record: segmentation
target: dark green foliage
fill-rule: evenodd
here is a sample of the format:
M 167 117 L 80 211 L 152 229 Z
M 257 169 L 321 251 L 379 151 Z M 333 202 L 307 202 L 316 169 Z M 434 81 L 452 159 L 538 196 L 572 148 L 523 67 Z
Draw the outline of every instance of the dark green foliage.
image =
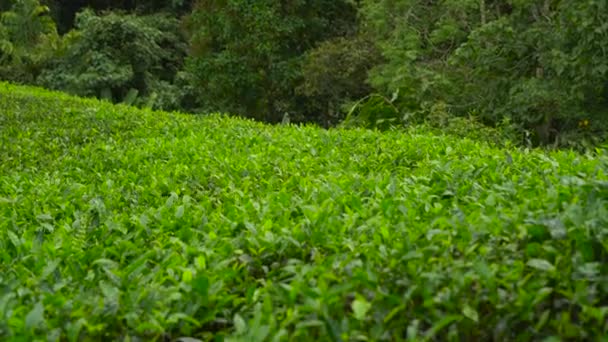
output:
M 338 36 L 343 36 L 352 31 L 356 17 L 356 10 L 348 1 L 324 0 L 320 1 L 300 0 L 276 1 L 199 0 L 188 20 L 192 49 L 187 69 L 192 75 L 201 108 L 206 111 L 219 110 L 272 122 L 279 122 L 287 111 L 293 114 L 306 114 L 301 107 L 302 100 L 294 91 L 303 79 L 301 65 L 304 53 L 323 41 Z
M 94 96 L 116 101 L 122 101 L 168 109 L 176 109 L 181 106 L 179 94 L 174 83 L 177 72 L 181 69 L 186 50 L 185 42 L 179 32 L 178 21 L 165 15 L 139 16 L 115 14 L 97 15 L 90 11 L 84 11 L 78 15 L 75 31 L 65 38 L 70 40 L 69 45 L 65 52 L 57 57 L 53 66 L 46 69 L 37 82 L 49 88 L 59 89 L 83 96 Z
M 606 2 L 601 0 L 571 1 L 487 1 L 483 0 L 435 2 L 412 0 L 387 0 L 383 1 L 366 1 L 362 13 L 365 17 L 367 32 L 378 41 L 387 62 L 377 67 L 371 77 L 372 85 L 388 96 L 399 90 L 400 98 L 397 103 L 403 112 L 427 116 L 429 108 L 438 103 L 445 103 L 451 116 L 475 116 L 487 124 L 495 125 L 507 119 L 521 129 L 520 142 L 565 146 L 574 141 L 596 143 L 605 140 L 608 129 L 604 119 L 608 113 L 606 86 L 608 82 L 608 12 Z M 523 131 L 529 132 L 528 139 L 523 135 Z
M 379 94 L 372 94 L 356 102 L 347 114 L 342 124 L 345 127 L 362 127 L 372 129 L 386 130 L 392 128 L 397 128 L 401 127 L 406 123 L 404 118 L 402 118 L 398 108 L 394 105 L 392 101 Z
M 604 91 L 608 78 L 608 55 L 605 51 L 608 46 L 608 28 L 604 24 L 608 17 L 608 12 L 605 1 L 546 1 L 540 4 L 532 1 L 524 1 L 514 5 L 510 13 L 473 32 L 468 42 L 461 47 L 455 56 L 455 66 L 463 65 L 478 81 L 478 85 L 474 84 L 470 92 L 475 92 L 481 101 L 476 104 L 476 109 L 490 116 L 494 119 L 507 116 L 533 130 L 539 142 L 560 144 L 561 133 L 578 129 L 582 119 L 595 123 L 591 127 L 607 128 L 597 125 L 608 113 Z
M 259 341 L 399 341 L 553 341 L 558 340 L 601 341 L 608 329 L 608 153 L 600 148 L 593 154 L 500 149 L 467 139 L 416 133 L 333 130 L 285 125 L 273 126 L 218 115 L 198 116 L 174 115 L 70 97 L 62 94 L 0 84 L 0 341 L 110 341 L 119 340 L 174 341 L 183 336 L 202 340 Z
M 203 113 L 217 110 L 269 122 L 314 122 L 324 127 L 337 126 L 347 115 L 350 121 L 344 124 L 387 129 L 421 124 L 461 135 L 467 131 L 500 132 L 518 145 L 592 149 L 608 140 L 608 3 L 604 0 L 337 0 L 170 0 L 12 0 L 0 2 L 0 78 L 20 83 L 35 84 L 136 105 Z
M 127 11 L 133 13 L 143 14 L 166 13 L 173 13 L 178 15 L 182 15 L 188 12 L 194 0 L 47 0 L 46 2 L 49 6 L 58 25 L 60 32 L 64 33 L 69 31 L 74 28 L 76 14 L 86 9 L 91 9 L 97 11 Z
M 306 101 L 311 108 L 307 112 L 317 113 L 323 117 L 317 120 L 325 125 L 336 125 L 344 119 L 344 111 L 342 106 L 349 102 L 363 98 L 373 91 L 367 80 L 369 70 L 380 62 L 381 58 L 380 54 L 374 43 L 361 37 L 345 38 L 341 37 L 323 43 L 307 53 L 303 63 L 302 72 L 304 80 L 302 85 L 298 89 L 299 94 L 306 96 Z
M 8 80 L 25 83 L 32 83 L 43 68 L 45 64 L 61 44 L 55 25 L 50 15 L 49 8 L 43 5 L 37 0 L 14 0 L 9 10 L 0 13 L 0 79 Z

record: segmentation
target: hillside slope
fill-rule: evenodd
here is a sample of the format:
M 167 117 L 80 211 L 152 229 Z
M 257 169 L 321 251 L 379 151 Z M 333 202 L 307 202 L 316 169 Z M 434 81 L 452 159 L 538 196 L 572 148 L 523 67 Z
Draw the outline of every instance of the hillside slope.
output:
M 245 341 L 280 340 L 324 341 L 428 339 L 493 340 L 540 339 L 552 336 L 576 339 L 599 339 L 608 329 L 608 157 L 604 156 L 498 150 L 476 142 L 446 137 L 352 130 L 323 130 L 311 127 L 271 126 L 215 115 L 199 117 L 142 110 L 0 83 L 0 340 L 173 340 L 186 336 L 208 341 L 215 336 Z

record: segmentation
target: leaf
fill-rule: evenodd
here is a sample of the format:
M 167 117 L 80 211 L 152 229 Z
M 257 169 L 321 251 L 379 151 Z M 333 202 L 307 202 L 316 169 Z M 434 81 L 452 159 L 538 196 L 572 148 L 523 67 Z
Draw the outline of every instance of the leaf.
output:
M 371 308 L 372 305 L 368 302 L 367 302 L 365 298 L 361 297 L 359 298 L 358 298 L 352 303 L 352 307 L 354 315 L 357 320 L 363 320 L 365 319 L 368 312 Z
M 206 259 L 204 255 L 199 255 L 195 260 L 196 265 L 198 270 L 204 270 L 206 267 Z
M 560 342 L 563 340 L 560 337 L 556 336 L 550 336 L 542 340 L 542 342 Z
M 567 237 L 567 231 L 565 226 L 562 221 L 556 218 L 557 219 L 546 220 L 545 224 L 548 228 L 552 238 L 555 239 L 563 239 Z
M 543 259 L 530 259 L 527 263 L 528 266 L 542 271 L 553 272 L 555 271 L 555 267 L 548 261 Z
M 425 336 L 427 341 L 433 338 L 440 331 L 454 322 L 462 319 L 462 316 L 458 315 L 450 315 L 443 318 L 433 325 L 427 332 Z
M 53 219 L 53 217 L 51 215 L 47 214 L 40 214 L 36 216 L 36 219 L 40 221 L 52 221 Z
M 282 123 L 284 125 L 286 125 L 290 123 L 290 116 L 288 112 L 285 112 L 283 116 Z
M 181 337 L 177 339 L 176 342 L 202 342 L 202 340 L 190 337 Z
M 60 262 L 59 258 L 54 260 L 51 260 L 47 262 L 47 263 L 43 269 L 41 276 L 41 280 L 43 280 L 47 278 L 51 273 L 53 273 L 58 266 Z
M 44 307 L 42 303 L 38 302 L 30 312 L 26 315 L 25 322 L 25 328 L 29 331 L 39 328 L 44 322 Z
M 318 327 L 322 327 L 324 324 L 324 322 L 320 320 L 316 319 L 312 319 L 308 320 L 305 320 L 296 324 L 295 328 L 298 329 L 313 328 Z
M 184 313 L 177 312 L 172 314 L 167 318 L 167 322 L 171 322 L 171 324 L 174 324 L 180 322 L 188 322 L 194 325 L 200 325 L 201 323 L 195 319 Z
M 108 300 L 112 302 L 118 302 L 120 297 L 120 291 L 119 289 L 104 281 L 99 282 L 99 287 L 104 297 Z
M 591 280 L 595 279 L 596 277 L 600 275 L 601 271 L 601 264 L 596 262 L 591 262 L 593 263 L 586 263 L 577 267 L 576 270 L 577 273 L 584 278 Z
M 207 276 L 199 273 L 194 279 L 192 282 L 192 288 L 200 295 L 205 298 L 208 296 L 209 284 L 209 280 Z
M 131 87 L 122 102 L 125 104 L 129 105 L 133 105 L 139 94 L 139 90 L 132 88 Z
M 545 325 L 549 319 L 550 315 L 550 310 L 545 310 L 540 316 L 540 317 L 536 323 L 534 329 L 537 331 L 541 331 L 541 330 Z
M 79 340 L 80 333 L 82 329 L 82 327 L 86 324 L 86 320 L 82 318 L 81 318 L 74 322 L 68 322 L 66 325 L 66 334 L 69 342 L 75 342 Z
M 234 317 L 233 321 L 235 329 L 237 334 L 244 334 L 247 330 L 247 325 L 243 318 L 238 314 L 235 314 Z
M 166 201 L 165 206 L 168 208 L 172 207 L 178 200 L 179 199 L 178 195 L 174 192 L 172 192 L 169 197 Z
M 13 232 L 9 230 L 8 229 L 7 233 L 10 240 L 14 247 L 17 248 L 22 245 L 21 239 Z
M 179 205 L 176 210 L 175 217 L 178 218 L 178 219 L 183 217 L 184 213 L 184 207 L 183 205 Z
M 384 323 L 387 323 L 396 316 L 399 312 L 403 311 L 406 307 L 406 305 L 405 304 L 401 304 L 393 309 L 384 319 Z
M 407 341 L 418 341 L 419 325 L 420 324 L 419 320 L 415 319 L 408 325 L 408 326 L 406 331 Z
M 191 283 L 193 278 L 193 275 L 192 270 L 188 269 L 185 269 L 182 274 L 182 282 L 189 283 Z
M 462 310 L 463 315 L 468 318 L 477 323 L 479 322 L 479 317 L 478 312 L 467 304 L 467 305 L 464 306 Z

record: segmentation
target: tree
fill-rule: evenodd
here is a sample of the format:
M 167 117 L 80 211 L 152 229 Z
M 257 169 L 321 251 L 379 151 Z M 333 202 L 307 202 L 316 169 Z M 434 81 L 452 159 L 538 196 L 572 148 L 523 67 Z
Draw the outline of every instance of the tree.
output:
M 295 90 L 302 81 L 301 64 L 305 53 L 327 39 L 348 34 L 353 30 L 356 20 L 356 9 L 349 1 L 333 0 L 282 0 L 237 1 L 201 0 L 195 4 L 194 10 L 187 20 L 191 38 L 191 54 L 188 61 L 188 69 L 197 90 L 200 106 L 204 111 L 220 111 L 238 114 L 272 122 L 279 122 L 287 111 L 294 117 L 305 117 L 306 99 L 298 95 Z
M 60 32 L 64 33 L 74 28 L 76 14 L 87 8 L 96 11 L 122 11 L 146 15 L 162 12 L 177 18 L 190 10 L 192 4 L 192 0 L 173 0 L 169 1 L 163 0 L 49 0 L 50 7 L 54 15 Z
M 531 140 L 541 144 L 564 144 L 575 134 L 587 134 L 577 125 L 583 118 L 596 122 L 596 135 L 607 128 L 599 127 L 600 117 L 607 115 L 606 100 L 608 34 L 606 2 L 597 0 L 569 1 L 546 0 L 492 1 L 478 0 L 431 2 L 420 0 L 363 1 L 364 28 L 376 39 L 386 61 L 372 71 L 370 81 L 376 90 L 388 96 L 399 93 L 398 105 L 403 112 L 425 117 L 437 106 L 443 104 L 449 116 L 464 116 L 473 115 L 490 125 L 496 125 L 505 120 L 509 120 L 525 131 L 532 132 Z
M 179 35 L 179 24 L 177 20 L 164 15 L 142 16 L 127 15 L 112 13 L 105 15 L 98 15 L 87 9 L 77 16 L 76 30 L 70 33 L 70 43 L 64 54 L 58 57 L 52 67 L 48 68 L 40 78 L 39 83 L 50 88 L 59 89 L 83 96 L 95 96 L 113 100 L 139 104 L 148 104 L 159 108 L 174 109 L 179 108 L 179 92 L 173 83 L 177 72 L 181 69 L 186 50 L 185 40 Z
M 10 10 L 3 12 L 0 18 L 0 78 L 20 82 L 33 82 L 41 70 L 44 64 L 58 47 L 60 40 L 48 7 L 40 4 L 39 0 L 15 0 Z
M 319 121 L 326 126 L 336 125 L 344 119 L 344 111 L 342 107 L 346 104 L 369 95 L 373 90 L 367 81 L 369 70 L 381 63 L 381 56 L 374 43 L 361 35 L 349 38 L 341 37 L 324 42 L 307 53 L 302 65 L 303 82 L 298 89 L 298 94 L 305 96 L 311 113 L 318 113 L 321 117 Z

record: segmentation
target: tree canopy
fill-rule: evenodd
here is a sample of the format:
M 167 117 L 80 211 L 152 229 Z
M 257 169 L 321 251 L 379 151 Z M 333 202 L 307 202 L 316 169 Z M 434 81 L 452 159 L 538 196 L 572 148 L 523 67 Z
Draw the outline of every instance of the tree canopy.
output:
M 43 85 L 58 90 L 138 105 L 203 113 L 218 111 L 276 123 L 289 116 L 292 122 L 312 122 L 328 127 L 347 122 L 383 129 L 424 123 L 448 132 L 465 120 L 472 127 L 483 126 L 507 134 L 517 144 L 569 147 L 591 146 L 606 140 L 608 105 L 608 5 L 603 0 L 464 0 L 425 1 L 421 0 L 195 0 L 149 1 L 127 0 L 5 0 L 0 2 L 0 78 L 14 82 Z

